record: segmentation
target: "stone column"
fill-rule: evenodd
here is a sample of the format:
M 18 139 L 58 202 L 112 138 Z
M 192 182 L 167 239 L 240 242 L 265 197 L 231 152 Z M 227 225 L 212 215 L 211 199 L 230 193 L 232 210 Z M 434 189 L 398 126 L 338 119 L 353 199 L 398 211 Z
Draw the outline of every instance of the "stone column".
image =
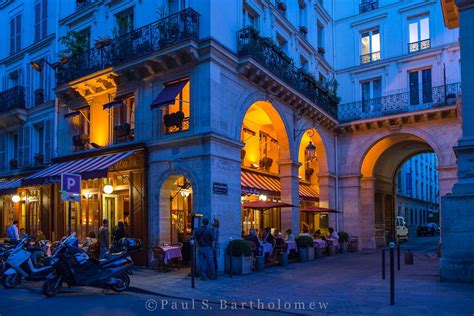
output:
M 452 194 L 442 198 L 442 257 L 440 261 L 440 275 L 442 281 L 455 282 L 474 282 L 474 248 L 473 244 L 474 236 L 474 185 L 474 125 L 471 121 L 474 117 L 474 75 L 474 0 L 454 0 L 459 12 L 459 24 L 461 55 L 461 74 L 463 90 L 462 103 L 462 127 L 463 135 L 454 149 L 458 158 L 458 182 L 453 186 Z
M 341 215 L 343 224 L 343 228 L 349 235 L 358 237 L 359 241 L 359 248 L 362 248 L 362 239 L 363 229 L 361 229 L 360 212 L 360 175 L 341 175 L 339 183 L 339 211 L 343 213 Z
M 280 167 L 281 195 L 281 201 L 295 206 L 297 207 L 285 208 L 281 208 L 281 229 L 284 230 L 290 228 L 296 236 L 300 231 L 299 187 L 298 168 L 302 165 L 298 162 L 290 161 L 281 161 L 279 165 Z
M 362 248 L 376 248 L 375 233 L 375 206 L 375 178 L 371 177 L 365 177 L 360 180 L 360 217 L 361 233 L 359 239 Z

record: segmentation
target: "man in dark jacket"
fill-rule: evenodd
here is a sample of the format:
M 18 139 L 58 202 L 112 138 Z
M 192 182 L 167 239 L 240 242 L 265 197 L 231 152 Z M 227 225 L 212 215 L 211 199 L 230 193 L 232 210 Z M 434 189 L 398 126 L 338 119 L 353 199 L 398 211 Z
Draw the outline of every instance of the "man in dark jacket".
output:
M 209 228 L 209 221 L 206 217 L 202 221 L 202 226 L 197 229 L 194 234 L 197 243 L 198 249 L 198 257 L 201 280 L 214 279 L 216 278 L 215 273 L 214 258 L 213 249 L 215 245 L 215 233 L 211 226 Z

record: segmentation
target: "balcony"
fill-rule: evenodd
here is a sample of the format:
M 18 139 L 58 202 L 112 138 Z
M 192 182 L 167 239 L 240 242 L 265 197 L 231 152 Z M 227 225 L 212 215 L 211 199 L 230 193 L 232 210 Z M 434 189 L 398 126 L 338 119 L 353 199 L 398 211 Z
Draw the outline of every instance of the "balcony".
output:
M 271 39 L 260 37 L 254 29 L 250 28 L 246 28 L 238 32 L 238 54 L 241 59 L 241 66 L 239 71 L 245 76 L 289 104 L 293 105 L 305 112 L 313 110 L 318 111 L 313 104 L 325 111 L 332 119 L 337 119 L 337 98 L 334 93 L 325 88 L 310 74 L 300 69 L 296 68 L 292 60 L 273 43 Z M 301 99 L 299 95 L 295 95 L 294 90 L 312 102 L 308 105 L 306 101 Z M 320 118 L 321 114 L 317 114 L 315 118 Z M 270 76 L 263 73 L 268 71 Z
M 339 105 L 338 114 L 339 122 L 344 123 L 354 121 L 370 119 L 392 115 L 413 112 L 451 105 L 456 105 L 461 91 L 461 83 L 454 83 L 436 87 L 416 89 L 415 91 L 389 95 L 378 98 L 370 99 L 362 101 L 347 103 Z
M 374 52 L 367 54 L 361 55 L 361 63 L 364 64 L 380 60 L 381 59 L 380 52 L 379 50 L 378 52 Z
M 378 0 L 370 0 L 359 4 L 359 13 L 363 13 L 371 11 L 377 9 L 379 6 Z
M 103 41 L 103 44 L 87 50 L 75 56 L 69 58 L 67 62 L 59 67 L 57 71 L 57 81 L 59 85 L 63 84 L 88 75 L 111 67 L 116 67 L 122 64 L 140 60 L 145 56 L 160 51 L 188 40 L 198 40 L 199 36 L 199 14 L 190 8 L 184 10 L 164 18 L 120 36 L 111 40 Z M 181 64 L 185 63 L 195 55 L 189 56 L 185 52 L 175 51 L 163 63 L 167 63 Z M 148 60 L 147 65 L 143 60 L 141 68 L 147 70 L 152 73 L 168 68 L 158 61 Z M 169 60 L 177 57 L 180 60 L 169 61 Z
M 25 88 L 22 86 L 15 86 L 15 87 L 8 89 L 4 91 L 0 92 L 0 127 L 4 128 L 13 125 L 18 124 L 25 121 L 26 117 L 25 98 Z
M 430 39 L 426 39 L 426 40 L 419 41 L 411 43 L 408 44 L 408 49 L 409 53 L 413 53 L 422 50 L 427 49 L 431 47 L 431 44 Z

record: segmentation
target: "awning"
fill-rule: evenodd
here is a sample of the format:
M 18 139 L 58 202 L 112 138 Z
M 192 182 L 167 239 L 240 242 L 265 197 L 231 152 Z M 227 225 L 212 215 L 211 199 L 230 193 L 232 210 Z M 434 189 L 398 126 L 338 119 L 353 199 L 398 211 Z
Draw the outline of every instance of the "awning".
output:
M 279 177 L 243 170 L 241 172 L 241 189 L 243 194 L 257 194 L 280 195 L 281 191 L 281 185 Z M 300 199 L 307 201 L 320 201 L 317 192 L 312 189 L 309 184 L 300 183 L 299 188 L 299 193 Z
M 64 118 L 67 119 L 69 119 L 77 116 L 80 115 L 82 110 L 85 110 L 90 108 L 90 106 L 88 105 L 83 105 L 85 106 L 76 107 L 78 108 L 73 108 L 71 112 L 64 114 Z
M 51 183 L 58 183 L 62 173 L 80 174 L 84 180 L 97 178 L 106 177 L 110 167 L 116 163 L 132 155 L 136 151 L 129 151 L 95 157 L 69 161 L 60 163 L 57 163 L 50 166 L 37 173 L 23 179 L 22 178 L 21 185 L 24 186 L 39 185 Z
M 291 207 L 296 207 L 296 206 L 289 204 L 280 202 L 266 201 L 255 201 L 251 202 L 243 203 L 242 206 L 244 208 L 260 210 L 265 210 L 274 208 Z
M 21 179 L 17 179 L 15 180 L 11 180 L 0 182 L 0 195 L 4 195 L 16 193 L 16 189 L 21 186 Z
M 321 207 L 312 206 L 310 207 L 305 207 L 300 209 L 301 212 L 305 212 L 320 213 L 341 213 L 334 209 Z
M 107 110 L 113 108 L 119 107 L 124 105 L 124 99 L 122 98 L 118 99 L 117 99 L 103 105 L 103 110 Z
M 152 109 L 167 106 L 174 103 L 177 96 L 184 87 L 188 82 L 190 80 L 184 80 L 180 81 L 165 85 L 164 89 L 159 94 L 152 103 L 151 106 Z

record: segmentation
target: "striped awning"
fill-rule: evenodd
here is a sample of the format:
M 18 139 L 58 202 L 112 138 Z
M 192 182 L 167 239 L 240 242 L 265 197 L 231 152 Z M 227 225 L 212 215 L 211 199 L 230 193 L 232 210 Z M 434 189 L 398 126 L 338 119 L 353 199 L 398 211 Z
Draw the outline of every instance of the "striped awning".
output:
M 241 189 L 243 194 L 259 194 L 276 195 L 280 195 L 281 191 L 281 185 L 279 177 L 243 170 L 241 172 Z M 308 185 L 310 184 L 300 183 L 299 188 L 299 193 L 300 199 L 308 201 L 320 201 L 317 192 Z
M 16 193 L 16 189 L 21 186 L 21 179 L 17 179 L 15 180 L 11 180 L 0 182 L 0 195 L 3 195 Z
M 54 164 L 30 176 L 23 179 L 21 183 L 22 186 L 38 185 L 52 183 L 58 183 L 60 180 L 61 174 L 65 173 L 76 174 L 80 174 L 84 180 L 97 178 L 106 177 L 110 167 L 116 163 L 132 155 L 136 151 L 129 151 L 124 152 L 76 160 L 59 163 Z

